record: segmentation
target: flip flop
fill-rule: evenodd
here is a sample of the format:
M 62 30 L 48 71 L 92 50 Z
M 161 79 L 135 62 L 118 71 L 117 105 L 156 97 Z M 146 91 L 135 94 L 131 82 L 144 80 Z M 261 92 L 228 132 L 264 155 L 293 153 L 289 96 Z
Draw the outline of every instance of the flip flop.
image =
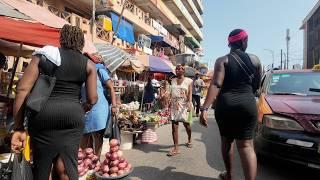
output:
M 223 172 L 219 174 L 219 179 L 224 180 L 228 180 L 227 173 L 226 171 Z
M 168 156 L 170 157 L 175 156 L 181 153 L 175 150 L 172 150 L 168 152 L 167 155 Z
M 188 148 L 192 148 L 193 144 L 192 146 L 192 143 L 185 143 L 185 144 Z

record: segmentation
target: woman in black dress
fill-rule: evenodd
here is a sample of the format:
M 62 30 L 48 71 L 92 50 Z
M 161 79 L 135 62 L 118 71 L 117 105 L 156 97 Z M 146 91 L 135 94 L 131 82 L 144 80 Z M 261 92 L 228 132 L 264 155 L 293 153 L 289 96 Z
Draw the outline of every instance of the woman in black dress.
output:
M 65 25 L 60 32 L 60 42 L 61 46 L 60 50 L 61 64 L 57 69 L 55 73 L 56 79 L 56 83 L 52 92 L 48 100 L 39 113 L 33 113 L 28 122 L 28 131 L 30 135 L 34 167 L 34 180 L 48 180 L 52 169 L 52 179 L 69 180 L 78 180 L 77 159 L 77 153 L 84 126 L 84 111 L 83 107 L 80 103 L 80 88 L 85 81 L 87 85 L 87 104 L 85 104 L 86 109 L 90 109 L 97 101 L 96 78 L 97 78 L 95 65 L 84 56 L 81 52 L 84 46 L 84 36 L 80 28 L 68 25 Z M 18 86 L 14 107 L 15 131 L 12 138 L 12 150 L 17 153 L 23 148 L 24 143 L 26 136 L 23 125 L 23 120 L 24 102 L 38 77 L 39 71 L 39 57 L 33 56 L 30 64 L 26 69 L 22 78 Z
M 218 58 L 215 63 L 214 74 L 207 96 L 205 103 L 201 109 L 202 111 L 200 119 L 201 124 L 207 127 L 207 111 L 210 104 L 215 103 L 215 118 L 218 124 L 221 136 L 221 148 L 226 170 L 226 172 L 220 174 L 220 178 L 231 180 L 232 178 L 233 150 L 234 141 L 235 141 L 239 152 L 243 167 L 246 180 L 252 180 L 256 179 L 257 164 L 256 157 L 253 146 L 253 139 L 257 118 L 257 108 L 254 93 L 258 90 L 261 76 L 261 65 L 259 59 L 254 55 L 244 53 L 247 47 L 248 37 L 247 33 L 243 30 L 237 29 L 230 33 L 228 40 L 231 50 L 228 55 Z

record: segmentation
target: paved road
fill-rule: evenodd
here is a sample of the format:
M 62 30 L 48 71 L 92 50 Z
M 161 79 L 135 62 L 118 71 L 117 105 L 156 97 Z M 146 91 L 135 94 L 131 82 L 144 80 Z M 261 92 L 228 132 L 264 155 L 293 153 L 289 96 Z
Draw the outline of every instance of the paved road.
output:
M 135 168 L 130 178 L 126 179 L 135 180 L 210 180 L 216 180 L 220 171 L 224 170 L 223 162 L 220 153 L 220 140 L 217 125 L 211 113 L 210 125 L 207 129 L 200 126 L 196 119 L 193 125 L 193 148 L 189 149 L 183 145 L 186 141 L 186 135 L 183 125 L 180 126 L 180 148 L 181 154 L 174 157 L 167 157 L 166 154 L 170 149 L 172 144 L 171 133 L 171 125 L 161 126 L 157 131 L 158 137 L 158 143 L 150 145 L 135 145 L 133 149 L 125 151 L 125 155 Z M 258 180 L 320 180 L 320 173 L 302 167 L 273 160 L 264 160 L 258 164 Z M 236 152 L 235 163 L 235 179 L 240 180 L 244 179 L 238 154 Z

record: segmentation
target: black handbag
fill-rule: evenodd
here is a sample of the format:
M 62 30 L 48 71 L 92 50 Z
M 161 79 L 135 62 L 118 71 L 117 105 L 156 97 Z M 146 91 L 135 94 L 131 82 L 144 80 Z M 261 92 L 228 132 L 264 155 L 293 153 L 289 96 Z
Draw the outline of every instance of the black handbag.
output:
M 55 73 L 57 66 L 46 58 L 45 56 L 41 55 L 40 58 L 39 67 L 40 73 L 37 80 L 34 85 L 32 90 L 26 100 L 26 107 L 35 112 L 40 112 L 41 109 L 45 104 L 50 96 L 53 89 L 55 85 L 56 80 Z

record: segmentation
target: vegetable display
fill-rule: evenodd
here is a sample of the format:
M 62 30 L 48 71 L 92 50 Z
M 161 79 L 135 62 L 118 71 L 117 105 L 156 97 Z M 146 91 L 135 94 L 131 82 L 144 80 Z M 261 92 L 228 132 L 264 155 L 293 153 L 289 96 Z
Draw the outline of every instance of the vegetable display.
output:
M 132 165 L 125 159 L 123 155 L 123 151 L 119 149 L 119 141 L 115 139 L 112 139 L 109 144 L 110 146 L 110 151 L 106 153 L 105 154 L 105 159 L 101 165 L 101 167 L 99 171 L 98 172 L 99 175 L 105 177 L 116 177 L 121 176 L 130 172 L 132 168 Z
M 94 154 L 93 149 L 91 148 L 84 149 L 84 150 L 80 148 L 78 151 L 78 173 L 79 177 L 86 175 L 89 170 L 94 170 L 92 171 L 97 172 L 100 170 L 101 164 L 98 156 Z

